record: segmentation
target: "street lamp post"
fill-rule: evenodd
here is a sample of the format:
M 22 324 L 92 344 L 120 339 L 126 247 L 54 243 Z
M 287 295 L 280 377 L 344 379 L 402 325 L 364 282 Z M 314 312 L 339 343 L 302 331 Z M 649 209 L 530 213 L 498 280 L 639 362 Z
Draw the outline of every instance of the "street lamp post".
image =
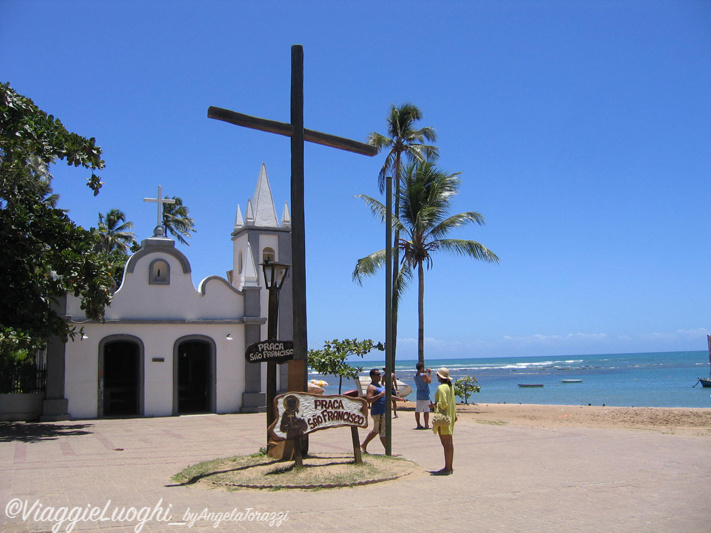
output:
M 269 295 L 268 304 L 268 317 L 267 340 L 277 340 L 278 313 L 279 303 L 279 293 L 287 277 L 291 265 L 265 259 L 262 265 L 265 283 Z M 267 389 L 266 393 L 267 429 L 274 422 L 275 416 L 273 403 L 276 396 L 276 362 L 270 361 L 267 364 Z

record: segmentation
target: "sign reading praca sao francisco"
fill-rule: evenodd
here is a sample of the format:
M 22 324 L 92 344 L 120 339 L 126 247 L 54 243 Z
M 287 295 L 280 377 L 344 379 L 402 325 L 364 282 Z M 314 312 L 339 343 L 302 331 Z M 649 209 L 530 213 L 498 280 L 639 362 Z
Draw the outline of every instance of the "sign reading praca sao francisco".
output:
M 347 426 L 366 428 L 368 424 L 367 415 L 367 402 L 362 398 L 356 398 L 345 396 L 318 395 L 292 391 L 278 396 L 274 399 L 274 406 L 276 417 L 275 422 L 270 426 L 269 431 L 275 440 L 294 439 L 315 431 L 334 427 Z
M 287 341 L 269 340 L 252 344 L 248 346 L 245 354 L 247 361 L 251 363 L 270 362 L 283 363 L 293 359 L 294 352 L 293 345 L 293 341 Z

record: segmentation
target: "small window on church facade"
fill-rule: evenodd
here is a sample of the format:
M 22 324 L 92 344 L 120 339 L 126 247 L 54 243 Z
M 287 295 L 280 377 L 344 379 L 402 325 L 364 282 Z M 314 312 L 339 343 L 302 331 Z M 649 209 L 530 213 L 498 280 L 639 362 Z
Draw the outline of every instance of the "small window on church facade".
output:
M 276 257 L 275 252 L 272 248 L 268 247 L 267 247 L 263 249 L 263 254 L 262 258 L 263 262 L 269 261 L 270 262 L 274 262 L 276 261 Z
M 238 269 L 238 274 L 242 274 L 243 272 L 243 251 L 239 249 L 238 254 L 238 265 L 237 271 Z
M 170 284 L 170 269 L 169 265 L 165 260 L 157 259 L 152 262 L 149 271 L 149 284 L 168 285 Z

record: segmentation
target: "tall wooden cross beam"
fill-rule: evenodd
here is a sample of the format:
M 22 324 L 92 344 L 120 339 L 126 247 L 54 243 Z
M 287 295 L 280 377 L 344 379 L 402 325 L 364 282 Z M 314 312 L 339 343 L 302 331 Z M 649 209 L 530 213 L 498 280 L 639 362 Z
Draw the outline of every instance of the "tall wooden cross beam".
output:
M 306 387 L 307 373 L 307 337 L 305 247 L 304 198 L 304 142 L 307 141 L 364 155 L 373 156 L 377 154 L 377 149 L 371 145 L 303 128 L 303 49 L 301 45 L 293 45 L 291 49 L 291 123 L 283 123 L 242 114 L 229 110 L 211 106 L 208 110 L 208 117 L 241 126 L 286 136 L 291 138 L 291 159 L 292 259 L 293 321 L 294 360 L 290 363 L 288 390 L 304 391 Z

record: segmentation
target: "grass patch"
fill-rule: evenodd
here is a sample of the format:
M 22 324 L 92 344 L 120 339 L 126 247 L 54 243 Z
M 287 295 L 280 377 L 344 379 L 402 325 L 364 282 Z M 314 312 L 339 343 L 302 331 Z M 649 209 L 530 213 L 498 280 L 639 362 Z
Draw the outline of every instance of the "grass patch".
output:
M 403 459 L 379 455 L 363 455 L 363 464 L 355 464 L 352 455 L 314 455 L 303 459 L 304 467 L 296 467 L 293 461 L 277 461 L 263 454 L 254 454 L 250 456 L 238 456 L 208 461 L 191 466 L 173 476 L 172 480 L 184 485 L 198 484 L 213 487 L 223 487 L 229 489 L 266 489 L 271 490 L 294 489 L 318 490 L 328 488 L 351 487 L 392 480 L 408 475 L 421 469 L 414 463 Z
M 481 424 L 498 425 L 507 425 L 508 423 L 509 422 L 498 420 L 476 420 L 476 422 Z

